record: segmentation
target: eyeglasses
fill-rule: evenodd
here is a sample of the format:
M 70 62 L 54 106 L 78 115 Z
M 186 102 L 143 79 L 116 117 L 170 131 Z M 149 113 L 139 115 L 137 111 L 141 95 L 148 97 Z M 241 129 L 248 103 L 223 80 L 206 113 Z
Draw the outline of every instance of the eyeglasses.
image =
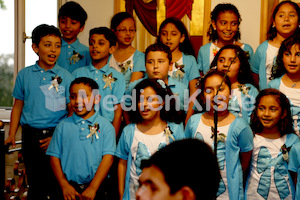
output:
M 136 32 L 136 29 L 132 29 L 134 28 L 128 30 L 126 29 L 119 29 L 115 30 L 117 31 L 124 34 L 125 33 L 127 33 L 129 31 L 130 34 L 132 34 Z

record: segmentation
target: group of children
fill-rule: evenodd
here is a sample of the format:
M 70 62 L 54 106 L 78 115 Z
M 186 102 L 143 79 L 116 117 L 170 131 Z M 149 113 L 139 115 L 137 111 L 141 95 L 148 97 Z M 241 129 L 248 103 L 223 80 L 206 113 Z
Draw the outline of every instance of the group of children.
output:
M 39 58 L 36 64 L 22 69 L 18 74 L 13 94 L 15 101 L 12 111 L 10 131 L 6 143 L 15 145 L 15 137 L 19 124 L 22 126 L 23 154 L 30 187 L 27 199 L 77 199 L 105 199 L 106 192 L 103 186 L 108 175 L 117 173 L 119 199 L 135 199 L 140 185 L 139 178 L 142 172 L 141 162 L 173 141 L 188 138 L 194 138 L 202 140 L 216 150 L 221 176 L 217 199 L 300 199 L 300 184 L 297 177 L 300 166 L 299 145 L 300 103 L 298 96 L 300 92 L 300 49 L 299 20 L 300 10 L 297 4 L 290 1 L 284 1 L 277 5 L 272 16 L 272 22 L 267 40 L 259 46 L 254 55 L 251 46 L 239 42 L 241 17 L 237 8 L 231 4 L 218 4 L 211 13 L 211 25 L 208 32 L 211 42 L 200 48 L 197 60 L 189 39 L 188 31 L 180 20 L 168 17 L 160 26 L 156 43 L 149 46 L 143 54 L 131 45 L 136 31 L 134 18 L 129 14 L 124 12 L 116 14 L 112 19 L 110 28 L 100 27 L 91 29 L 89 35 L 89 48 L 82 45 L 76 36 L 83 30 L 87 15 L 81 6 L 71 0 L 60 8 L 58 17 L 59 29 L 43 24 L 34 29 L 32 35 L 32 48 Z M 116 172 L 109 172 L 114 163 L 114 155 L 118 158 Z M 39 183 L 42 175 L 47 181 Z M 156 188 L 149 188 L 154 193 Z

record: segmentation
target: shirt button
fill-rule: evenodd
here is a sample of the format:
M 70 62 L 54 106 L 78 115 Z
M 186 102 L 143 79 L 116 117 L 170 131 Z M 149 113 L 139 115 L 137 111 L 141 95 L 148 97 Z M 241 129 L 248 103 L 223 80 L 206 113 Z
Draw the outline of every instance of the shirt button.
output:
M 81 130 L 84 130 L 84 128 L 81 128 Z
M 42 79 L 45 80 L 45 78 Z
M 43 73 L 43 70 L 41 70 L 41 73 Z
M 72 52 L 68 52 L 69 56 L 71 53 Z
M 70 48 L 70 46 L 67 47 Z
M 98 78 L 95 78 L 95 80 L 98 80 Z
M 86 123 L 84 122 L 86 121 L 82 121 L 82 124 Z
M 98 71 L 94 72 L 97 73 L 98 73 Z

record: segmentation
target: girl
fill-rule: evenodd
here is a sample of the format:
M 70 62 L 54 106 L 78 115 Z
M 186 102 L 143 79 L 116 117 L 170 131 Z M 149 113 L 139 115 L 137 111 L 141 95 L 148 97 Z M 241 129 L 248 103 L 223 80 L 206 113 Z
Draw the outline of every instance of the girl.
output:
M 248 61 L 248 58 L 245 52 L 237 45 L 227 45 L 222 47 L 216 55 L 211 65 L 211 68 L 216 66 L 218 71 L 222 71 L 227 74 L 230 80 L 232 89 L 231 92 L 232 96 L 229 102 L 228 110 L 232 113 L 237 117 L 241 117 L 250 123 L 251 114 L 254 108 L 255 99 L 259 91 L 252 85 L 253 81 L 251 76 L 249 76 L 250 72 L 250 65 Z
M 275 65 L 272 70 L 272 78 L 276 78 L 269 83 L 269 87 L 277 89 L 284 93 L 289 99 L 291 103 L 291 107 L 292 117 L 294 121 L 294 129 L 297 134 L 299 134 L 300 114 L 300 101 L 299 97 L 300 93 L 300 36 L 296 34 L 285 40 L 282 44 L 279 50 Z
M 200 77 L 199 71 L 197 69 L 197 64 L 192 46 L 190 42 L 189 37 L 187 30 L 185 26 L 179 19 L 172 17 L 173 18 L 168 18 L 160 24 L 159 33 L 157 40 L 158 43 L 162 43 L 170 47 L 172 54 L 172 62 L 173 64 L 168 72 L 171 77 L 183 83 L 189 88 L 189 92 L 190 96 L 196 91 L 197 78 Z M 190 102 L 186 120 L 187 121 L 189 117 L 192 113 L 193 103 Z
M 131 43 L 132 43 L 136 31 L 136 27 L 134 18 L 128 13 L 124 12 L 120 12 L 113 17 L 111 21 L 111 28 L 116 35 L 118 39 L 118 43 L 117 48 L 114 52 L 109 59 L 109 66 L 112 67 L 123 74 L 125 77 L 126 87 L 127 89 L 128 84 L 143 77 L 145 70 L 145 63 L 144 54 L 133 47 Z
M 241 17 L 237 8 L 233 5 L 228 3 L 218 4 L 211 13 L 211 23 L 207 34 L 209 37 L 210 43 L 207 44 L 201 47 L 198 53 L 198 69 L 205 75 L 209 69 L 210 63 L 213 61 L 214 57 L 219 50 L 221 48 L 226 45 L 233 44 L 240 46 L 247 54 L 251 57 L 253 53 L 252 47 L 247 44 L 239 43 L 240 35 L 239 26 L 241 21 Z
M 248 200 L 271 199 L 293 199 L 294 195 L 294 184 L 288 172 L 288 167 L 287 163 L 289 158 L 288 152 L 292 145 L 299 141 L 299 137 L 294 132 L 293 128 L 289 101 L 284 94 L 275 89 L 269 89 L 262 90 L 257 96 L 255 106 L 256 106 L 252 116 L 251 127 L 254 133 L 254 144 L 250 174 L 247 181 L 246 188 L 246 194 L 245 195 Z
M 125 127 L 120 138 L 115 155 L 120 158 L 118 166 L 118 178 L 119 182 L 118 184 L 120 199 L 130 200 L 131 199 L 135 199 L 135 194 L 139 186 L 138 180 L 141 173 L 140 163 L 142 159 L 148 159 L 151 155 L 164 146 L 173 141 L 184 138 L 183 126 L 174 122 L 178 117 L 175 107 L 175 98 L 170 98 L 166 101 L 168 96 L 173 95 L 169 87 L 161 79 L 145 79 L 138 84 L 135 88 L 136 92 L 136 97 L 132 100 L 137 104 L 137 109 L 130 111 L 130 119 L 133 124 L 130 124 Z
M 295 33 L 299 31 L 299 18 L 300 10 L 297 4 L 291 1 L 283 1 L 276 6 L 273 12 L 272 17 L 272 23 L 269 29 L 268 34 L 268 39 L 260 45 L 259 45 L 253 58 L 251 61 L 252 72 L 254 72 L 253 76 L 255 83 L 255 85 L 259 85 L 259 89 L 262 90 L 266 88 L 270 80 L 273 63 L 274 59 L 277 55 L 279 47 L 284 40 Z
M 221 179 L 217 196 L 217 199 L 243 199 L 243 175 L 245 176 L 250 163 L 251 156 L 253 145 L 253 135 L 249 126 L 245 120 L 241 118 L 237 118 L 227 110 L 231 88 L 231 84 L 229 78 L 222 71 L 210 70 L 202 80 L 201 86 L 200 101 L 207 112 L 193 115 L 187 123 L 185 131 L 185 136 L 188 138 L 197 138 L 202 140 L 211 146 L 215 146 L 213 134 L 214 130 L 214 108 L 218 113 L 217 126 L 218 130 L 217 143 L 217 155 L 221 172 Z M 217 97 L 216 95 L 217 91 L 219 91 Z

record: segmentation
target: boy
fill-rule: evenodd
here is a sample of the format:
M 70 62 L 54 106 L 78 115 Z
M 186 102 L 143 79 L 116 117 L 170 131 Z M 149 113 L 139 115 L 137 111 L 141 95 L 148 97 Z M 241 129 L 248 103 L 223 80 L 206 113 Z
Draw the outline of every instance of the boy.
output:
M 60 30 L 62 34 L 62 46 L 61 53 L 57 61 L 58 65 L 66 69 L 71 73 L 76 69 L 83 66 L 89 65 L 91 60 L 88 49 L 88 47 L 80 43 L 78 38 L 78 34 L 84 30 L 84 26 L 87 19 L 87 14 L 83 8 L 77 3 L 73 1 L 69 1 L 62 6 L 59 11 L 58 17 L 59 25 Z
M 99 92 L 101 96 L 100 105 L 100 114 L 111 122 L 115 129 L 117 135 L 120 128 L 121 121 L 122 111 L 120 103 L 125 91 L 125 80 L 123 75 L 115 70 L 109 66 L 107 62 L 110 55 L 115 51 L 117 39 L 114 33 L 109 29 L 105 27 L 98 27 L 90 30 L 89 37 L 89 49 L 92 60 L 91 65 L 80 68 L 73 72 L 73 75 L 75 78 L 80 77 L 88 77 L 94 80 L 98 83 L 99 87 Z
M 140 187 L 136 193 L 137 200 L 151 199 L 162 200 L 168 199 L 170 200 L 174 199 L 181 200 L 195 200 L 200 199 L 211 200 L 215 199 L 218 190 L 220 178 L 220 174 L 217 159 L 209 146 L 200 140 L 194 139 L 187 139 L 185 140 L 175 141 L 158 151 L 148 160 L 143 160 L 141 165 L 143 169 L 139 180 L 140 182 Z
M 39 58 L 36 64 L 22 69 L 18 74 L 13 92 L 13 96 L 15 100 L 11 116 L 11 123 L 8 137 L 5 143 L 15 145 L 15 136 L 20 122 L 22 129 L 23 154 L 26 170 L 28 176 L 29 190 L 28 199 L 44 199 L 51 195 L 56 194 L 52 187 L 52 183 L 56 181 L 51 169 L 49 162 L 49 156 L 44 155 L 50 141 L 55 127 L 63 118 L 67 117 L 69 105 L 69 86 L 73 78 L 68 71 L 58 66 L 56 62 L 61 50 L 61 39 L 59 30 L 56 27 L 43 24 L 36 27 L 32 33 L 32 48 Z M 41 182 L 41 177 L 48 181 Z
M 131 83 L 129 85 L 125 92 L 126 96 L 131 95 L 134 88 L 139 82 L 146 78 L 157 78 L 162 80 L 169 86 L 173 93 L 179 97 L 179 102 L 176 103 L 180 105 L 180 110 L 184 110 L 185 101 L 187 101 L 188 93 L 188 88 L 182 83 L 174 79 L 168 75 L 168 71 L 172 68 L 172 55 L 171 51 L 169 47 L 161 43 L 156 43 L 151 45 L 146 49 L 145 54 L 146 77 Z M 131 99 L 125 97 L 125 103 L 126 107 L 131 107 Z M 128 118 L 126 111 L 124 117 L 128 125 L 129 122 Z M 185 92 L 187 93 L 185 96 Z
M 89 78 L 81 77 L 76 79 L 71 83 L 70 90 L 70 96 L 71 106 L 74 112 L 72 116 L 60 122 L 56 128 L 46 154 L 51 156 L 51 166 L 63 192 L 64 199 L 75 199 L 75 197 L 82 199 L 104 199 L 104 190 L 97 190 L 101 185 L 109 170 L 113 161 L 113 156 L 116 148 L 115 131 L 110 122 L 101 116 L 94 109 L 94 105 L 100 102 L 100 95 L 97 93 L 99 88 L 96 82 Z

